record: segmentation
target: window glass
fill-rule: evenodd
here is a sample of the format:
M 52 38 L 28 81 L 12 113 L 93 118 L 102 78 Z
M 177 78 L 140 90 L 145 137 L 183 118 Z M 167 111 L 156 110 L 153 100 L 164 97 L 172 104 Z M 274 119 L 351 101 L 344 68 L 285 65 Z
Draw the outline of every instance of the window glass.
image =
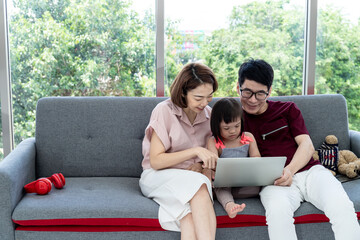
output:
M 349 129 L 360 131 L 360 83 L 359 79 L 360 73 L 360 11 L 360 2 L 348 0 L 337 1 L 335 0 L 318 0 L 317 45 L 315 92 L 317 94 L 327 94 L 340 93 L 346 98 L 348 107 L 349 121 Z
M 236 96 L 237 70 L 247 58 L 264 59 L 272 65 L 275 71 L 275 75 L 273 95 L 302 95 L 302 85 L 304 46 L 305 0 L 275 1 L 248 1 L 226 0 L 219 5 L 219 1 L 211 0 L 194 1 L 190 0 L 165 1 L 166 33 L 166 58 L 165 95 L 169 94 L 168 90 L 176 74 L 184 64 L 193 61 L 201 61 L 213 69 L 219 81 L 219 89 L 214 96 Z
M 39 98 L 50 96 L 155 96 L 155 1 L 147 1 L 148 8 L 138 11 L 132 1 L 124 0 L 64 0 L 58 1 L 36 0 L 14 0 L 8 2 L 10 54 L 14 118 L 15 142 L 18 143 L 23 139 L 34 135 L 35 125 L 35 112 L 36 104 Z

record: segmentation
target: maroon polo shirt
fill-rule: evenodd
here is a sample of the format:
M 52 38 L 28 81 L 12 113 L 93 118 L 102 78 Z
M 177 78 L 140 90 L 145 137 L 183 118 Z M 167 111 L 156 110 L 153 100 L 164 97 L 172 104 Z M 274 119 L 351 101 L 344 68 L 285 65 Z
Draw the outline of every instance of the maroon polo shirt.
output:
M 259 115 L 255 115 L 249 114 L 244 111 L 244 127 L 245 131 L 251 132 L 255 137 L 261 156 L 286 156 L 287 158 L 285 166 L 290 163 L 296 151 L 298 146 L 295 140 L 295 137 L 302 134 L 309 134 L 306 128 L 301 112 L 294 102 L 290 102 L 272 101 L 268 100 L 268 107 L 266 111 Z M 321 163 L 311 158 L 307 165 L 298 171 L 299 172 L 306 170 L 316 165 Z

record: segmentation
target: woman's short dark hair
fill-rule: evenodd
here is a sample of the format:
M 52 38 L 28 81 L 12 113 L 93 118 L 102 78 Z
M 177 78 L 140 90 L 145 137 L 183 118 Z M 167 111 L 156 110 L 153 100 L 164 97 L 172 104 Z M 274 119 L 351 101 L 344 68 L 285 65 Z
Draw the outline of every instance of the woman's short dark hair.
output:
M 194 89 L 203 84 L 208 83 L 212 84 L 213 88 L 213 92 L 217 91 L 218 85 L 215 75 L 211 69 L 207 66 L 201 63 L 189 63 L 183 67 L 183 68 L 178 74 L 175 79 L 170 88 L 171 101 L 176 105 L 182 108 L 187 108 L 186 96 L 189 90 Z
M 240 136 L 243 132 L 243 111 L 241 106 L 240 101 L 237 100 L 233 98 L 222 98 L 215 103 L 212 109 L 211 117 L 210 121 L 211 131 L 217 143 L 220 139 L 223 143 L 223 139 L 224 140 L 221 135 L 220 126 L 221 122 L 223 121 L 226 123 L 234 122 L 235 121 L 239 118 L 241 119 L 241 127 Z
M 243 63 L 240 67 L 238 73 L 238 80 L 240 88 L 246 79 L 255 81 L 259 83 L 267 86 L 268 90 L 269 90 L 272 85 L 274 74 L 273 69 L 270 64 L 263 60 L 259 59 L 255 60 L 251 59 Z

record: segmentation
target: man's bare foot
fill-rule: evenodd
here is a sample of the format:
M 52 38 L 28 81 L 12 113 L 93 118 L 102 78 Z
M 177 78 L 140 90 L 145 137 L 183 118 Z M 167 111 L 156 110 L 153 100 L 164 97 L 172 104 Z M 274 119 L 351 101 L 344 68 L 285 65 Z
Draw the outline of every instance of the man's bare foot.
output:
M 237 204 L 233 202 L 228 202 L 225 207 L 225 209 L 227 213 L 230 218 L 234 218 L 237 214 L 239 212 L 243 211 L 246 206 L 243 202 L 240 206 L 240 204 Z

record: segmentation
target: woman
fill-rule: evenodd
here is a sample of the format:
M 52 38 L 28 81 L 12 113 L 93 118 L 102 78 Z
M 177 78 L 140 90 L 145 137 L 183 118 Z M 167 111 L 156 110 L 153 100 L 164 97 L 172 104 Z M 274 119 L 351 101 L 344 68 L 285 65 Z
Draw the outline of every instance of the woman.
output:
M 214 74 L 210 68 L 200 63 L 191 63 L 186 65 L 177 76 L 170 88 L 171 98 L 158 104 L 153 110 L 148 127 L 146 128 L 143 143 L 143 152 L 144 158 L 142 163 L 143 171 L 140 181 L 140 187 L 143 194 L 157 202 L 160 206 L 159 211 L 159 220 L 162 227 L 167 230 L 181 231 L 181 239 L 215 239 L 216 225 L 216 218 L 213 206 L 211 184 L 208 178 L 200 172 L 204 169 L 214 169 L 218 156 L 214 153 L 206 149 L 206 144 L 211 135 L 210 126 L 210 118 L 211 108 L 207 105 L 212 99 L 213 93 L 217 90 L 218 84 Z

